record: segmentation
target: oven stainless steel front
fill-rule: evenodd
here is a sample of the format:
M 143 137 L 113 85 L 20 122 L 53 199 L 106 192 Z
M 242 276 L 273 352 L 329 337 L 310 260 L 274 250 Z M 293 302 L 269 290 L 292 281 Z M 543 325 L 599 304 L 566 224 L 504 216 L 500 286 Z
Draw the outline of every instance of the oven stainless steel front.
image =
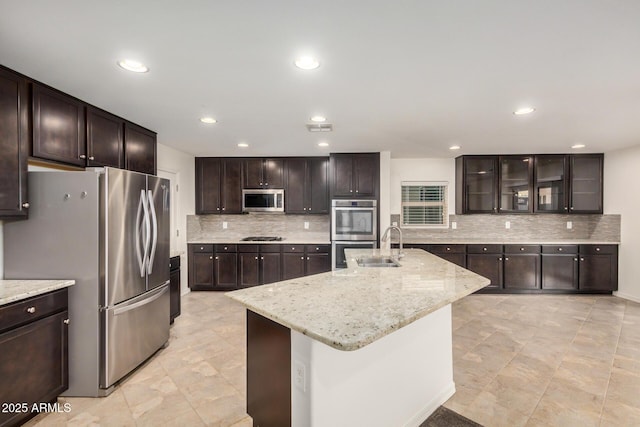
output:
M 338 241 L 377 241 L 377 204 L 375 200 L 332 200 L 332 209 L 331 228 L 332 230 L 331 239 Z
M 332 268 L 333 270 L 347 267 L 346 257 L 344 251 L 346 249 L 375 249 L 377 245 L 376 246 L 376 241 L 332 241 L 332 257 L 333 263 Z

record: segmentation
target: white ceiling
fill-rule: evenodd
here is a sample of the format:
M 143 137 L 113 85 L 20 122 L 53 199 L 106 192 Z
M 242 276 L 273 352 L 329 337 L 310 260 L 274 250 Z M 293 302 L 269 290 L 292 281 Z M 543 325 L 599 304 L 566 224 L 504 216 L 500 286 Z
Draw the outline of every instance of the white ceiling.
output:
M 474 153 L 570 152 L 572 143 L 586 143 L 588 152 L 603 152 L 640 143 L 640 0 L 482 0 L 399 1 L 385 0 L 270 0 L 231 1 L 193 0 L 0 0 L 0 63 L 75 96 L 158 132 L 158 142 L 197 155 L 318 155 L 330 152 L 391 150 L 392 157 L 445 157 Z M 313 114 L 324 114 L 335 127 L 332 133 L 309 133 L 304 126 Z M 126 57 L 140 60 L 149 66 L 150 72 L 140 76 L 118 68 L 115 61 Z M 316 71 L 303 71 L 293 67 L 293 60 L 302 53 L 313 53 L 322 63 Z M 521 105 L 532 105 L 538 110 L 530 116 L 513 116 L 512 111 Z M 198 121 L 203 114 L 216 117 L 219 123 L 207 126 Z M 457 153 L 447 149 L 453 143 L 463 146 Z M 240 141 L 250 143 L 248 150 L 236 148 Z M 328 148 L 316 147 L 321 139 L 331 143 Z

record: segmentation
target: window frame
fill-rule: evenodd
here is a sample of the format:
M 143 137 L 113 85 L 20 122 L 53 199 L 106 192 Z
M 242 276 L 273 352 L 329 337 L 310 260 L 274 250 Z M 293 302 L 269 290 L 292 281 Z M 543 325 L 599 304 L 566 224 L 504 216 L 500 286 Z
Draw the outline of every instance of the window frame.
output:
M 401 181 L 400 203 L 400 226 L 403 228 L 430 229 L 449 229 L 449 199 L 449 185 L 448 181 Z M 436 224 L 405 224 L 404 215 L 404 210 L 405 206 L 416 206 L 420 207 L 437 206 L 442 206 L 442 223 Z M 415 201 L 407 202 L 403 200 L 404 187 L 441 187 L 442 200 L 436 202 L 430 201 Z

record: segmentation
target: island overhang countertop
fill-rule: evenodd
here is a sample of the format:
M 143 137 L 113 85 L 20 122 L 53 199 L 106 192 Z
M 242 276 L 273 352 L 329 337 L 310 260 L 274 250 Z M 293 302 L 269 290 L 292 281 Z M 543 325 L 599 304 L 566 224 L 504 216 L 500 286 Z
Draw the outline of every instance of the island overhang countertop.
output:
M 355 259 L 362 257 L 391 255 L 388 250 L 346 249 L 348 268 L 230 292 L 225 294 L 244 305 L 250 310 L 307 336 L 337 349 L 347 351 L 359 349 L 433 312 L 490 284 L 488 279 L 419 249 L 406 249 L 404 257 L 399 260 L 401 267 L 359 267 Z

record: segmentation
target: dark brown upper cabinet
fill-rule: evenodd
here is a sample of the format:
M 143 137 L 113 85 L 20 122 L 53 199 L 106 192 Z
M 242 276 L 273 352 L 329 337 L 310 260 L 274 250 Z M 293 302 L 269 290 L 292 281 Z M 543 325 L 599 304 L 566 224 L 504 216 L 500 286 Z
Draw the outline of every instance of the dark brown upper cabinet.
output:
M 461 156 L 456 159 L 456 214 L 489 213 L 494 213 L 498 212 L 497 188 L 498 182 L 498 156 Z
M 533 156 L 500 156 L 498 160 L 499 162 L 499 212 L 504 213 L 531 213 L 533 210 L 533 205 L 531 201 L 531 196 L 533 193 Z
M 142 127 L 126 121 L 124 135 L 124 155 L 125 169 L 148 174 L 156 175 L 157 169 L 157 164 L 156 160 L 157 154 L 157 137 L 156 133 Z
M 331 154 L 330 159 L 330 198 L 377 198 L 379 188 L 379 153 L 342 153 L 338 154 Z
M 569 181 L 567 172 L 569 168 L 568 161 L 568 156 L 562 155 L 537 155 L 535 158 L 535 169 L 534 174 L 535 178 L 534 187 L 534 211 L 541 213 L 568 213 L 568 185 Z
M 328 175 L 328 169 L 329 159 L 326 157 L 309 157 L 307 158 L 287 158 L 285 161 L 285 212 L 296 214 L 325 214 L 329 212 Z
M 558 154 L 560 155 L 506 156 L 461 156 L 456 159 L 456 214 L 491 213 L 544 213 L 601 214 L 603 210 L 603 154 Z
M 569 213 L 603 213 L 603 162 L 604 158 L 603 154 L 581 154 L 581 155 L 570 155 L 570 173 L 571 177 L 569 194 L 570 198 L 569 205 Z
M 27 160 L 31 137 L 29 130 L 28 105 L 28 92 L 27 81 L 22 76 L 0 67 L 0 218 L 26 218 L 28 214 L 27 183 Z
M 218 213 L 233 214 L 242 212 L 242 203 L 241 199 L 242 189 L 242 171 L 244 159 L 238 158 L 225 158 L 197 157 L 196 162 L 196 214 L 214 214 Z
M 283 177 L 284 173 L 284 159 L 278 158 L 251 158 L 246 160 L 244 171 L 244 188 L 253 189 L 279 189 L 284 188 L 284 181 Z
M 36 83 L 32 83 L 32 102 L 33 136 L 32 155 L 37 158 L 65 163 L 82 167 L 86 166 L 85 114 L 85 104 L 78 100 L 63 93 Z
M 108 166 L 116 168 L 124 168 L 124 120 L 105 111 L 92 107 L 88 106 L 86 115 L 87 147 L 87 166 Z

